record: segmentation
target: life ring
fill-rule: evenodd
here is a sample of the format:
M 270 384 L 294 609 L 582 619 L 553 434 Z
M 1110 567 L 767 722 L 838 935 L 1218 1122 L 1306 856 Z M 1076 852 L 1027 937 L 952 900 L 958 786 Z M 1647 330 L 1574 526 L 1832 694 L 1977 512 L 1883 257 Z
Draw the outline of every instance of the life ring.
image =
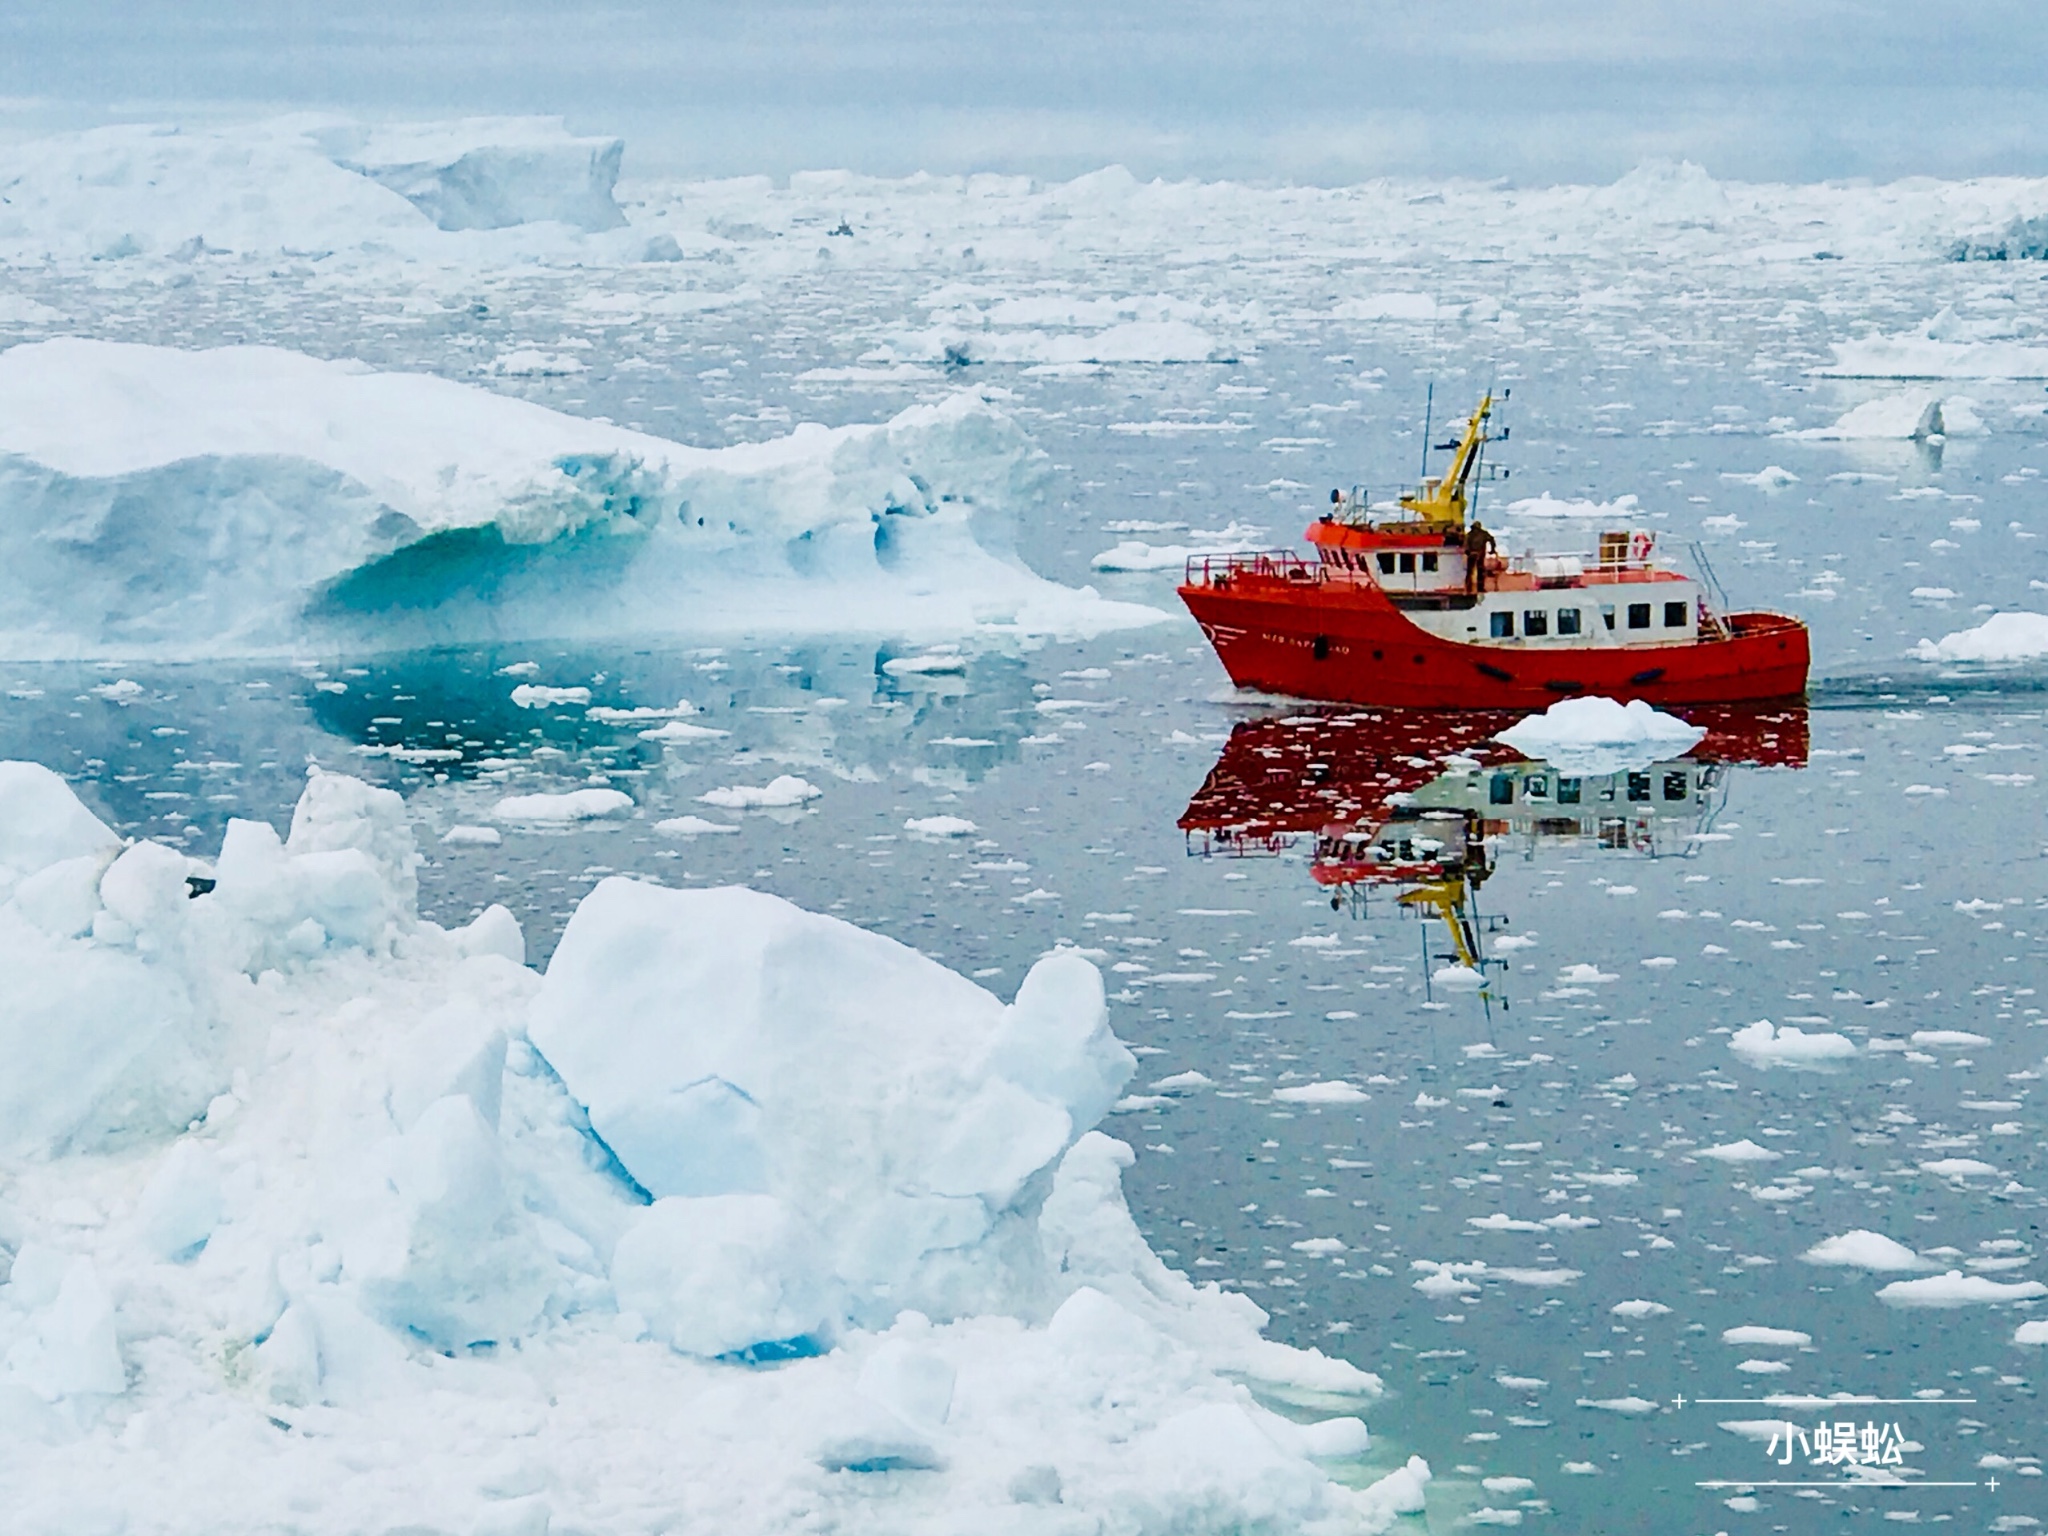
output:
M 1631 560 L 1635 563 L 1647 563 L 1654 545 L 1654 536 L 1647 531 L 1637 530 L 1632 535 L 1630 543 Z

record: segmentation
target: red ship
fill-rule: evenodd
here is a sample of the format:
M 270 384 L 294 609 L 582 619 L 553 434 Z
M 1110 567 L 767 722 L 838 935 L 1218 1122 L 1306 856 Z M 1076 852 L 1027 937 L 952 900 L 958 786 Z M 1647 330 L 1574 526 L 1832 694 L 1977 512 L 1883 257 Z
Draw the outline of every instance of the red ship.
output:
M 1662 705 L 1790 700 L 1804 696 L 1809 664 L 1808 632 L 1798 619 L 1770 612 L 1715 612 L 1700 581 L 1655 563 L 1651 534 L 1627 530 L 1603 532 L 1591 553 L 1503 556 L 1483 525 L 1466 517 L 1495 402 L 1488 394 L 1463 430 L 1449 469 L 1388 509 L 1369 508 L 1362 494 L 1332 493 L 1333 510 L 1307 529 L 1315 560 L 1284 551 L 1193 557 L 1179 592 L 1238 687 L 1304 698 L 1381 707 L 1537 709 L 1581 693 Z

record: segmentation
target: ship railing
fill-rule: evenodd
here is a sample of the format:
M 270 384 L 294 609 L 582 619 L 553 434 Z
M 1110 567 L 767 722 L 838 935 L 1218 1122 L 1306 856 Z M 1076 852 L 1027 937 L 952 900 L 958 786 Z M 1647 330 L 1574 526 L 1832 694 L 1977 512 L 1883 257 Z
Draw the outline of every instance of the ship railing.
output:
M 1185 582 L 1189 586 L 1220 588 L 1229 586 L 1233 580 L 1241 577 L 1309 584 L 1321 583 L 1325 574 L 1320 563 L 1307 559 L 1290 550 L 1270 550 L 1191 556 L 1186 563 Z

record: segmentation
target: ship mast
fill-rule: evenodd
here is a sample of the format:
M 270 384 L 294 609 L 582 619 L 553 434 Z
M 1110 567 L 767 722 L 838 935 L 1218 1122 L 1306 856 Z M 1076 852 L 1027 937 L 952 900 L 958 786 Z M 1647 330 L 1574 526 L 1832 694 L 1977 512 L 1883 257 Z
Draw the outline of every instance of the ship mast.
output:
M 1454 531 L 1463 530 L 1468 503 L 1468 486 L 1478 466 L 1484 445 L 1491 440 L 1485 430 L 1494 402 L 1490 391 L 1482 400 L 1465 427 L 1447 472 L 1441 477 L 1425 477 L 1416 493 L 1399 497 L 1399 505 L 1423 524 L 1435 529 Z

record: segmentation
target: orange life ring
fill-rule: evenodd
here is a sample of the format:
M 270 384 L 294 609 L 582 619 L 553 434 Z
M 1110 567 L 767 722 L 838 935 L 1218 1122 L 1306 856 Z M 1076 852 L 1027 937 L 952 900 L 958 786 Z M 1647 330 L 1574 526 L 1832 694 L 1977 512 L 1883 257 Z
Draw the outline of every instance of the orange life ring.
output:
M 1654 536 L 1647 531 L 1636 530 L 1631 537 L 1630 550 L 1632 560 L 1637 563 L 1647 563 L 1654 544 Z

